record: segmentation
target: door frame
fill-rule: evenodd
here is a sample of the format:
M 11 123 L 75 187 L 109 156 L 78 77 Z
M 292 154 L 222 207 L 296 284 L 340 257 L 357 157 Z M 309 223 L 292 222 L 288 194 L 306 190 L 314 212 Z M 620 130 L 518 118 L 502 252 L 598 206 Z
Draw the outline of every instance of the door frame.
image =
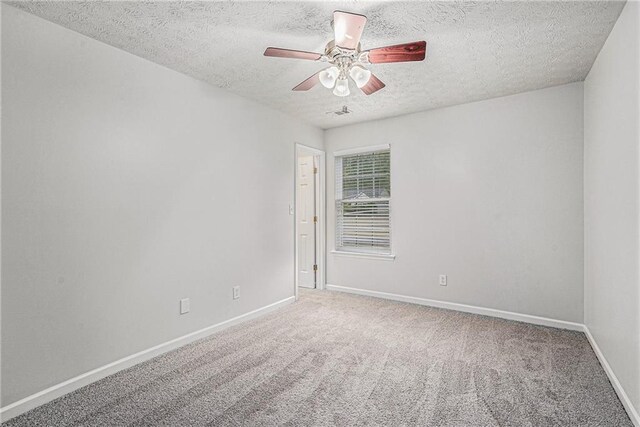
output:
M 316 239 L 315 243 L 316 247 L 316 262 L 318 267 L 316 279 L 316 289 L 325 289 L 326 285 L 326 208 L 326 195 L 325 191 L 326 177 L 326 155 L 325 151 L 298 143 L 295 143 L 294 152 L 294 186 L 293 190 L 294 230 L 294 291 L 295 299 L 298 300 L 298 250 L 297 197 L 298 175 L 298 157 L 302 151 L 307 152 L 318 158 L 318 171 L 317 184 L 315 189 L 317 205 L 316 209 L 318 218 Z

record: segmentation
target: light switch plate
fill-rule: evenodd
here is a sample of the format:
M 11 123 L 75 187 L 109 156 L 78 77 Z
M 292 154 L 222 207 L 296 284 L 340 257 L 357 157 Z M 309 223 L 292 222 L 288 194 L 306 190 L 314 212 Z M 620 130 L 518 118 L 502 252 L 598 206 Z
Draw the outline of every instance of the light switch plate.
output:
M 189 298 L 185 298 L 180 300 L 180 314 L 185 314 L 189 312 L 190 310 L 190 300 Z

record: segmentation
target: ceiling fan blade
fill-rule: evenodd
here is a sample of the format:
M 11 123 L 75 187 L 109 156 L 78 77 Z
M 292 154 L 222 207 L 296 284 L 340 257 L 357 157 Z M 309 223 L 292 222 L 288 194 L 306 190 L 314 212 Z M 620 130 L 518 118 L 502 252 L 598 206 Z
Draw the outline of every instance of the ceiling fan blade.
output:
M 269 47 L 264 51 L 264 56 L 276 57 L 285 58 L 302 59 L 309 60 L 317 60 L 321 58 L 321 55 L 317 53 L 311 52 L 302 51 L 286 49 Z
M 366 85 L 364 85 L 361 89 L 366 95 L 370 95 L 381 89 L 385 87 L 385 84 L 374 75 L 372 73 L 369 80 Z
M 335 38 L 335 44 L 342 48 L 355 50 L 358 46 L 367 20 L 366 16 L 362 15 L 339 11 L 334 11 L 333 19 L 333 23 Z
M 292 89 L 294 91 L 306 91 L 310 89 L 319 83 L 319 73 L 321 72 L 316 73 L 305 80 Z
M 370 63 L 392 63 L 397 62 L 420 61 L 424 60 L 426 55 L 426 41 L 419 41 L 417 42 L 408 43 L 397 45 L 384 47 L 373 49 L 368 51 L 368 58 Z

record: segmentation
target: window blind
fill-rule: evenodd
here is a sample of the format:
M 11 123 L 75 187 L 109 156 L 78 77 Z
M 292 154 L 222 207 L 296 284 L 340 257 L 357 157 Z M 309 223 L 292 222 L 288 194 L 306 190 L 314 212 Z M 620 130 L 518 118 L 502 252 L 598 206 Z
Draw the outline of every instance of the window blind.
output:
M 359 252 L 390 253 L 390 149 L 378 151 L 336 156 L 336 249 Z

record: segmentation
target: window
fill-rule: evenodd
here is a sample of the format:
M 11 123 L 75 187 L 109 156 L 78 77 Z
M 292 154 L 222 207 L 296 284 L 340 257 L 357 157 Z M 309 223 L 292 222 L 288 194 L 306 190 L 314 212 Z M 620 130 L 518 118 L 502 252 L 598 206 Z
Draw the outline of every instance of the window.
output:
M 372 148 L 368 151 L 352 153 L 345 152 L 336 154 L 336 250 L 350 252 L 389 254 L 391 250 L 390 239 L 390 154 L 389 145 L 377 150 Z

